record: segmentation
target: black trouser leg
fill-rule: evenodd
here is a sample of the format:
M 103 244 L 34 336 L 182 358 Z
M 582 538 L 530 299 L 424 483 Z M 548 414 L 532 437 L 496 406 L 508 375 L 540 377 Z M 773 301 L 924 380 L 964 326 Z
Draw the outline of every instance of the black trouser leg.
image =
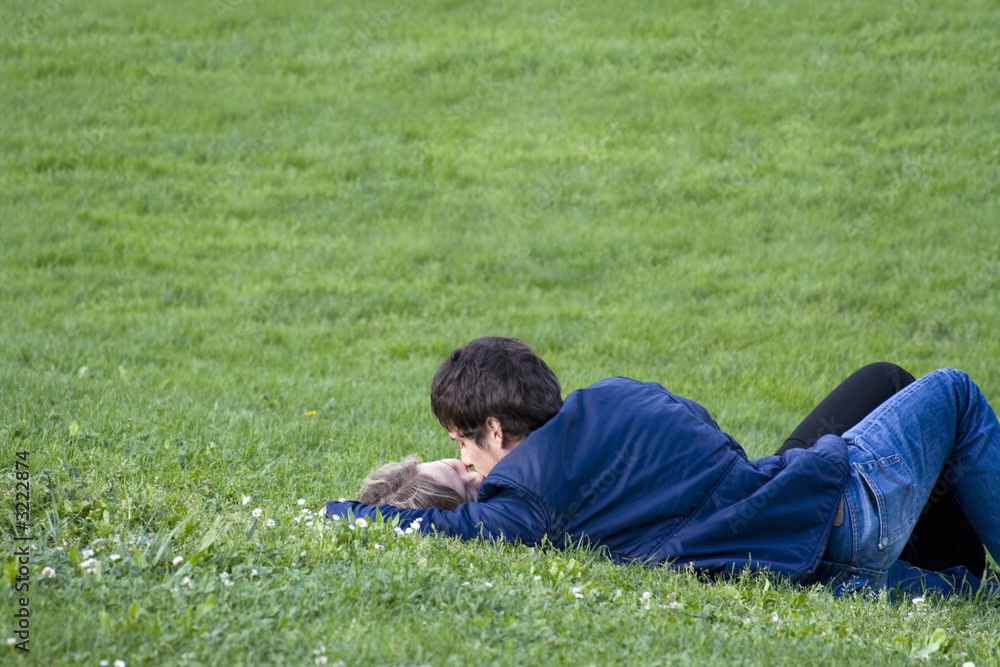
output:
M 950 486 L 942 475 L 938 481 L 899 559 L 916 566 L 937 571 L 962 564 L 975 574 L 983 573 L 986 566 L 984 546 L 972 528 L 950 490 Z M 840 435 L 855 425 L 888 398 L 915 380 L 912 375 L 897 365 L 880 361 L 864 367 L 850 376 L 823 400 L 792 433 L 778 451 L 779 455 L 790 449 L 810 447 L 822 435 L 831 434 Z
M 791 434 L 777 453 L 781 454 L 789 449 L 811 447 L 819 437 L 829 434 L 840 435 L 856 424 L 900 389 L 914 381 L 914 377 L 900 366 L 886 362 L 879 362 L 865 366 L 854 373 L 844 381 L 819 404 Z

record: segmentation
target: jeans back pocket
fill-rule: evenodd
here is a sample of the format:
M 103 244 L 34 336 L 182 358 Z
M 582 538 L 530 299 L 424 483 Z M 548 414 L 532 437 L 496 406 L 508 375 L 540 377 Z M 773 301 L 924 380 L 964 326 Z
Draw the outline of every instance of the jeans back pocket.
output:
M 867 487 L 879 516 L 880 528 L 878 549 L 884 549 L 901 539 L 909 536 L 918 517 L 912 475 L 909 469 L 898 455 L 892 455 L 887 457 L 866 462 L 855 462 L 854 466 Z

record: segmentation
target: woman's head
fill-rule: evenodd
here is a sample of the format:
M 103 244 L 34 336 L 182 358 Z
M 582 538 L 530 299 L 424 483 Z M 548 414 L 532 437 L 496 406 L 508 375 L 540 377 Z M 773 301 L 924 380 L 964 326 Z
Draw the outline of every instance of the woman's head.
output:
M 409 456 L 400 461 L 387 464 L 372 472 L 365 481 L 360 492 L 360 501 L 366 504 L 386 504 L 404 508 L 426 509 L 434 507 L 446 510 L 456 509 L 462 502 L 475 502 L 483 476 L 477 473 L 471 472 L 458 459 L 446 459 L 422 463 L 417 456 Z

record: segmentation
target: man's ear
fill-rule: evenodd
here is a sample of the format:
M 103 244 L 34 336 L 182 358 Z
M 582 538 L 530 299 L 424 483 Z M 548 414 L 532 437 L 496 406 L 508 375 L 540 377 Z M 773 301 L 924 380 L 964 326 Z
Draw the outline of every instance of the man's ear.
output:
M 498 419 L 490 417 L 486 420 L 487 433 L 499 443 L 502 450 L 511 450 L 521 443 L 524 439 L 523 437 L 519 438 L 515 438 L 504 432 L 503 428 Z
M 504 434 L 502 426 L 498 419 L 494 417 L 487 417 L 486 424 L 487 434 L 493 437 L 502 447 L 504 440 Z

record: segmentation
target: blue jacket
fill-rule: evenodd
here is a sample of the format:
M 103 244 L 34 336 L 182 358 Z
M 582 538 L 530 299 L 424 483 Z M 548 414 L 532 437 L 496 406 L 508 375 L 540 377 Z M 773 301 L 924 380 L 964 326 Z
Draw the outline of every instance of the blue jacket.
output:
M 804 583 L 836 580 L 852 588 L 871 583 L 871 577 L 860 579 L 841 566 L 817 579 L 816 575 L 848 476 L 847 445 L 837 436 L 824 436 L 812 447 L 750 461 L 735 439 L 722 431 L 703 406 L 654 384 L 620 377 L 607 379 L 570 394 L 559 413 L 498 462 L 481 484 L 477 502 L 461 504 L 455 511 L 404 509 L 378 505 L 383 516 L 399 516 L 404 523 L 422 517 L 421 530 L 465 538 L 500 538 L 533 546 L 546 538 L 557 547 L 570 541 L 602 548 L 613 560 L 688 566 L 716 574 L 745 569 L 763 570 Z M 330 501 L 326 514 L 373 518 L 377 507 L 359 503 Z M 915 573 L 904 570 L 893 577 L 897 582 Z

